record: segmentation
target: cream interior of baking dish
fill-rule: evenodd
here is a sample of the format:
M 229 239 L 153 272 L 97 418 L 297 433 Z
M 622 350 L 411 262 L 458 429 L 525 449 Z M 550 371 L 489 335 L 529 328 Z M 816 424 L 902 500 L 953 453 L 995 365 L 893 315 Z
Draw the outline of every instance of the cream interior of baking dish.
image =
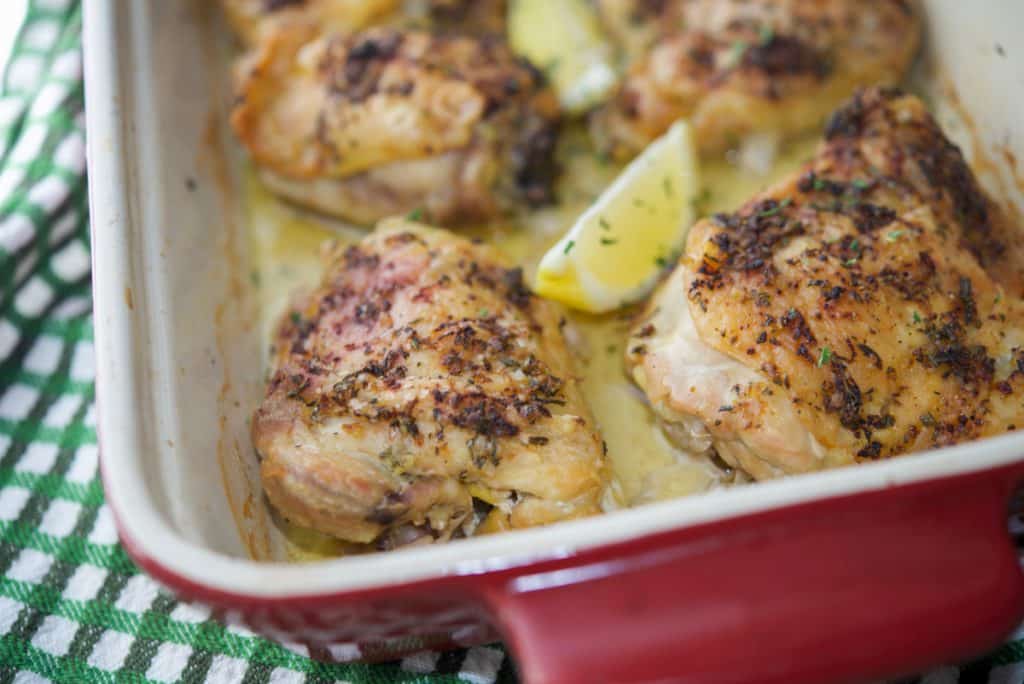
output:
M 212 3 L 196 0 L 190 3 L 155 3 L 131 15 L 138 24 L 131 40 L 151 40 L 150 64 L 139 64 L 132 86 L 141 117 L 126 136 L 146 136 L 137 168 L 157 195 L 136 206 L 136 226 L 163 225 L 166 230 L 135 234 L 145 257 L 137 268 L 150 269 L 143 292 L 123 293 L 133 316 L 148 316 L 154 363 L 145 369 L 155 415 L 147 427 L 155 453 L 146 455 L 144 469 L 154 504 L 183 536 L 213 550 L 260 559 L 308 558 L 334 554 L 340 549 L 325 537 L 291 529 L 271 514 L 260 491 L 257 460 L 248 439 L 248 419 L 262 395 L 270 330 L 293 288 L 319 279 L 318 245 L 325 239 L 357 240 L 364 232 L 304 213 L 273 199 L 254 178 L 233 143 L 225 121 L 230 95 L 228 69 L 231 47 Z M 1009 2 L 981 6 L 951 0 L 927 1 L 927 41 L 910 86 L 927 95 L 946 132 L 967 151 L 978 173 L 997 198 L 1024 207 L 1015 159 L 1024 154 L 1024 133 L 1016 117 L 1024 81 L 1013 28 L 1024 25 L 1024 6 Z M 719 469 L 669 446 L 620 368 L 627 321 L 612 315 L 600 319 L 573 315 L 568 336 L 579 358 L 587 395 L 602 429 L 624 501 L 632 505 L 700 492 L 726 484 Z M 564 142 L 568 200 L 561 209 L 538 212 L 524 231 L 500 226 L 476 234 L 495 242 L 528 270 L 615 172 L 590 154 L 573 153 L 581 144 L 571 136 Z M 710 189 L 709 209 L 728 209 L 808 157 L 817 140 L 813 137 L 785 147 L 770 175 L 756 177 L 723 160 L 703 165 L 704 185 Z

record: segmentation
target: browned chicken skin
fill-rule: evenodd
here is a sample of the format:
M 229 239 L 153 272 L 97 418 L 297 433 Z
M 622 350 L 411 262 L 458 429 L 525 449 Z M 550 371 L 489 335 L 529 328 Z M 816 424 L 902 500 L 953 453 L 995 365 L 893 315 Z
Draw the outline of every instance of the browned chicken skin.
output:
M 265 35 L 284 26 L 296 23 L 319 27 L 323 31 L 351 32 L 391 18 L 401 5 L 403 0 L 221 0 L 224 12 L 231 26 L 242 41 L 248 45 L 254 45 Z
M 737 211 L 701 221 L 690 232 L 685 253 L 670 279 L 658 290 L 628 346 L 627 366 L 673 434 L 691 446 L 715 449 L 725 460 L 760 479 L 949 445 L 1018 428 L 1024 415 L 1024 313 L 1021 306 L 1021 255 L 1005 216 L 984 194 L 958 149 L 947 140 L 920 100 L 892 90 L 868 89 L 832 115 L 820 151 L 802 172 L 755 197 Z
M 300 24 L 316 27 L 319 32 L 349 33 L 372 26 L 385 24 L 400 27 L 417 27 L 474 34 L 482 32 L 503 33 L 505 26 L 506 0 L 221 0 L 226 17 L 237 35 L 247 45 L 255 45 L 266 35 L 289 25 Z
M 262 484 L 272 504 L 293 522 L 347 540 L 390 547 L 416 540 L 442 540 L 458 535 L 537 525 L 599 512 L 608 477 L 602 443 L 579 391 L 554 306 L 533 296 L 523 285 L 521 270 L 506 267 L 492 248 L 399 219 L 380 227 L 359 244 L 328 254 L 326 277 L 317 290 L 299 299 L 281 324 L 276 343 L 275 370 L 252 426 L 254 444 L 262 457 Z
M 428 15 L 432 24 L 440 29 L 453 30 L 473 34 L 482 32 L 502 35 L 506 30 L 507 4 L 506 0 L 429 0 Z
M 543 85 L 541 76 L 526 63 L 513 57 L 505 42 L 493 37 L 473 38 L 383 27 L 347 35 L 334 33 L 319 37 L 296 26 L 270 34 L 238 69 L 238 98 L 232 114 L 232 126 L 270 187 L 291 200 L 357 223 L 370 224 L 385 216 L 416 211 L 432 221 L 456 223 L 486 220 L 521 206 L 549 203 L 557 171 L 554 156 L 558 125 L 557 100 Z
M 702 151 L 719 151 L 754 133 L 785 138 L 814 128 L 859 86 L 898 83 L 911 61 L 919 41 L 920 21 L 910 0 L 599 0 L 598 5 L 607 24 L 622 46 L 631 65 L 620 90 L 595 119 L 595 131 L 603 144 L 622 156 L 636 153 L 681 117 L 689 118 Z

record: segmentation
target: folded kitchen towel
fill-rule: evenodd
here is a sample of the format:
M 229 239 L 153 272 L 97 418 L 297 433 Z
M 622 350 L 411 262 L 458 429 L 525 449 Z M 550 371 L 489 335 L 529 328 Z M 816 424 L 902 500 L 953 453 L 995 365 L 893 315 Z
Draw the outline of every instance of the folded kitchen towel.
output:
M 383 665 L 325 664 L 310 659 L 302 646 L 279 646 L 240 628 L 222 627 L 203 606 L 178 603 L 135 568 L 118 544 L 97 474 L 89 245 L 86 192 L 80 8 L 76 0 L 32 0 L 4 75 L 0 100 L 0 566 L 0 682 L 270 682 L 274 683 L 342 681 L 381 684 L 392 682 L 513 682 L 516 678 L 512 662 L 498 644 L 448 653 L 424 653 Z M 1023 681 L 1024 641 L 1009 642 L 987 658 L 965 666 L 941 669 L 923 678 L 928 683 Z

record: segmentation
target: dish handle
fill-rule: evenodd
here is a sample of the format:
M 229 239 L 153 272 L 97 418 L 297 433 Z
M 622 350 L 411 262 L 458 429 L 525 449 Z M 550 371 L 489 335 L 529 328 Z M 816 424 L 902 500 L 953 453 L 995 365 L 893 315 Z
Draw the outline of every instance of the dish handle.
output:
M 1009 499 L 1024 481 L 1024 464 L 786 507 L 584 551 L 564 559 L 509 572 L 485 589 L 491 617 L 510 645 L 526 684 L 685 682 L 776 682 L 788 684 L 870 680 L 918 672 L 934 664 L 956 662 L 995 646 L 1024 616 L 1024 578 L 1007 526 Z

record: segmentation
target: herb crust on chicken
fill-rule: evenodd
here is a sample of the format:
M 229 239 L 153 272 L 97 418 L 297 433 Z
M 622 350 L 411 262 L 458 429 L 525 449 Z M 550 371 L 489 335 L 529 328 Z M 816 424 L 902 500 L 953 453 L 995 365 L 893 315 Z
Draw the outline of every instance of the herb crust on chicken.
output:
M 533 296 L 523 283 L 521 269 L 508 267 L 492 248 L 397 218 L 383 225 L 358 244 L 329 252 L 324 280 L 316 290 L 297 299 L 277 334 L 274 369 L 264 401 L 253 418 L 252 433 L 261 461 L 262 483 L 271 503 L 290 521 L 349 541 L 376 544 L 383 548 L 485 532 L 538 525 L 600 512 L 609 476 L 601 439 L 581 395 L 554 306 Z
M 657 291 L 628 345 L 627 365 L 674 437 L 697 451 L 714 449 L 724 460 L 760 479 L 950 445 L 1019 428 L 1024 404 L 1024 328 L 1020 242 L 1003 212 L 985 195 L 957 147 L 949 141 L 919 99 L 892 89 L 863 90 L 831 117 L 817 155 L 804 170 L 748 201 L 737 211 L 702 220 L 690 231 L 685 253 L 669 279 Z

